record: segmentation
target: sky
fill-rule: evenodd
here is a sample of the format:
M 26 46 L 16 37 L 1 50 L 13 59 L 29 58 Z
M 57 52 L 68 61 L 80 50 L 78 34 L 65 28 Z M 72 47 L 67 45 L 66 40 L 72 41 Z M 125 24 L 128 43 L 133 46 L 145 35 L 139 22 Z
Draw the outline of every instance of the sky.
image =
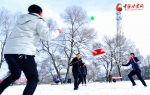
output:
M 88 82 L 86 86 L 82 86 L 82 84 L 79 85 L 79 89 L 74 91 L 73 88 L 73 83 L 70 84 L 58 85 L 44 84 L 38 85 L 33 95 L 149 95 L 150 91 L 149 89 L 150 81 L 150 80 L 146 80 L 148 87 L 144 87 L 140 81 L 138 80 L 136 81 L 135 81 L 137 85 L 133 87 L 130 81 L 121 81 L 123 82 L 118 81 L 115 83 L 98 82 L 90 83 Z M 25 85 L 18 85 L 14 86 L 10 86 L 4 91 L 2 95 L 22 95 L 23 90 L 25 87 Z
M 58 0 L 23 0 L 2 0 L 0 1 L 4 3 L 0 3 L 0 8 L 5 8 L 11 11 L 12 12 L 18 12 L 27 13 L 27 9 L 29 5 L 34 4 L 40 5 L 43 9 L 43 11 L 44 17 L 48 18 L 49 17 L 55 20 L 60 28 L 66 27 L 65 26 L 62 19 L 60 18 L 60 14 L 64 12 L 66 8 L 71 6 L 74 5 L 81 6 L 87 13 L 89 17 L 93 15 L 95 19 L 90 23 L 90 27 L 93 27 L 98 33 L 98 41 L 102 42 L 101 41 L 104 35 L 107 35 L 108 37 L 112 37 L 115 35 L 116 31 L 116 12 L 115 8 L 117 4 L 117 3 L 121 3 L 122 5 L 127 4 L 135 4 L 139 3 L 140 4 L 144 4 L 144 8 L 143 10 L 125 11 L 123 8 L 122 15 L 122 30 L 127 39 L 129 39 L 134 42 L 136 46 L 140 51 L 141 55 L 142 55 L 145 57 L 150 54 L 149 47 L 150 49 L 150 44 L 149 46 L 150 40 L 149 34 L 150 28 L 149 29 L 150 21 L 150 13 L 149 15 L 150 7 L 150 1 L 148 0 Z

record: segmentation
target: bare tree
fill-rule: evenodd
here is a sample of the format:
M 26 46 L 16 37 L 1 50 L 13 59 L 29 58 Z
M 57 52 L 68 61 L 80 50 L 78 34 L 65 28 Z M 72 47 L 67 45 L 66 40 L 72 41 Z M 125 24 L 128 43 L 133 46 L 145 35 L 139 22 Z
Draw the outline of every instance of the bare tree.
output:
M 145 59 L 144 58 L 143 62 L 141 62 L 142 67 L 141 68 L 143 77 L 146 79 L 150 79 L 150 68 L 149 70 L 150 66 L 150 55 L 147 55 Z
M 84 47 L 84 51 L 86 49 L 88 49 L 85 46 L 89 47 L 87 46 L 87 42 L 88 44 L 91 40 L 92 42 L 93 36 L 94 38 L 96 34 L 94 30 L 95 29 L 92 29 L 88 27 L 89 19 L 87 15 L 86 11 L 85 11 L 80 7 L 76 6 L 72 6 L 67 8 L 66 7 L 65 13 L 61 14 L 61 18 L 62 17 L 64 22 L 66 23 L 67 27 L 67 28 L 63 30 L 65 31 L 59 40 L 59 41 L 65 46 L 60 49 L 61 53 L 62 51 L 63 57 L 67 58 L 68 67 L 67 68 L 66 77 L 66 81 L 68 78 L 70 66 L 69 65 L 73 56 L 77 53 L 80 52 L 81 54 Z
M 55 71 L 55 69 L 52 63 L 52 61 L 49 57 L 45 57 L 47 58 L 43 58 L 45 59 L 41 61 L 43 62 L 37 62 L 38 69 L 39 75 L 39 81 L 40 79 L 39 83 L 43 83 L 52 82 L 53 78 L 57 76 L 56 75 L 54 71 Z
M 112 70 L 114 65 L 114 61 L 113 56 L 114 56 L 112 51 L 114 42 L 112 42 L 114 41 L 105 36 L 105 40 L 104 41 L 105 45 L 103 45 L 100 43 L 94 43 L 93 45 L 93 49 L 100 48 L 102 47 L 106 49 L 106 52 L 108 50 L 107 54 L 99 57 L 97 58 L 96 59 L 98 63 L 101 63 L 99 65 L 103 66 L 106 71 L 106 78 L 107 82 L 109 79 L 108 75 L 109 77 L 110 74 Z
M 136 49 L 134 45 L 131 41 L 126 39 L 124 35 L 120 35 L 118 34 L 116 35 L 112 38 L 110 38 L 106 36 L 104 36 L 103 43 L 104 44 L 96 44 L 92 47 L 94 48 L 98 48 L 102 47 L 106 49 L 106 54 L 98 58 L 99 61 L 100 59 L 101 65 L 103 65 L 106 71 L 106 80 L 109 81 L 110 81 L 109 75 L 111 75 L 114 69 L 118 69 L 118 76 L 122 76 L 121 73 L 121 67 L 117 64 L 122 63 L 124 63 L 128 61 L 128 57 L 129 57 L 128 55 L 132 52 L 130 51 L 135 51 Z
M 146 66 L 150 67 L 150 55 L 147 55 L 144 61 L 145 61 L 145 66 Z
M 64 65 L 60 63 L 61 60 L 59 56 L 57 56 L 59 53 L 57 51 L 60 46 L 61 45 L 56 44 L 59 43 L 55 40 L 52 40 L 56 42 L 54 43 L 50 41 L 48 41 L 40 40 L 41 44 L 40 42 L 41 46 L 41 49 L 37 50 L 40 52 L 41 51 L 47 54 L 49 58 L 50 60 L 51 58 L 51 63 L 54 67 L 55 70 L 57 74 L 57 78 L 58 76 L 61 82 L 62 83 L 63 83 L 62 80 L 61 75 L 61 71 L 63 66 Z M 57 25 L 56 22 L 55 23 L 52 19 L 48 19 L 47 22 L 47 24 L 51 31 L 56 30 Z
M 93 61 L 90 65 L 86 65 L 87 67 L 87 77 L 88 81 L 94 81 L 92 82 L 99 81 L 100 81 L 101 75 L 100 77 L 101 73 L 101 66 L 99 65 L 100 64 Z
M 48 63 L 50 63 L 47 61 L 50 61 L 46 59 L 44 60 L 43 60 L 41 64 L 37 63 L 39 70 L 38 68 L 39 78 L 39 84 L 45 82 L 43 81 L 47 78 L 46 77 L 50 76 L 49 72 L 48 68 L 49 70 L 48 66 L 49 67 Z
M 2 65 L 2 64 L 4 61 L 3 53 L 5 42 L 6 44 L 6 39 L 7 39 L 10 33 L 11 32 L 14 25 L 20 13 L 17 13 L 13 14 L 7 10 L 6 9 L 2 9 L 1 11 L 0 9 L 0 17 L 1 15 L 0 22 L 0 37 L 1 35 L 0 42 L 1 53 L 0 64 L 0 69 Z
M 6 14 L 7 16 L 7 10 L 3 8 L 0 10 L 0 17 L 1 15 L 0 22 L 0 27 L 2 27 L 2 24 L 3 26 L 5 19 Z

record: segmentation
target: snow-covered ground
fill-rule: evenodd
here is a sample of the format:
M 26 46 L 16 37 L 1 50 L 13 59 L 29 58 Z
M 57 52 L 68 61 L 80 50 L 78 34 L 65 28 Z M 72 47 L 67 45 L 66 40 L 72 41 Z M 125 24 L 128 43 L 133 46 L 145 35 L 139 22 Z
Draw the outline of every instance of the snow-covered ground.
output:
M 141 82 L 137 80 L 136 83 L 137 85 L 133 87 L 132 86 L 130 81 L 126 81 L 113 83 L 102 83 L 98 82 L 94 83 L 87 83 L 87 86 L 82 86 L 81 83 L 78 90 L 73 90 L 73 82 L 72 84 L 58 85 L 45 84 L 43 85 L 38 85 L 36 90 L 34 94 L 35 95 L 150 95 L 150 80 L 146 80 L 146 82 L 148 86 L 146 87 L 143 86 Z M 26 85 L 18 85 L 16 86 L 11 86 L 9 87 L 4 91 L 2 95 L 22 95 L 22 92 L 25 86 Z

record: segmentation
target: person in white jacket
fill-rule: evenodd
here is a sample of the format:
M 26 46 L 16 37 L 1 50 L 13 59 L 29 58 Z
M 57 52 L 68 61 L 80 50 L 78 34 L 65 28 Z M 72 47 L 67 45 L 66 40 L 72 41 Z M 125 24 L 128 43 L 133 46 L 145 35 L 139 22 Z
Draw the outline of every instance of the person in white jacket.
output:
M 34 4 L 30 6 L 29 5 L 28 12 L 30 13 L 26 14 L 22 14 L 18 19 L 15 26 L 14 27 L 11 34 L 10 35 L 7 40 L 4 49 L 4 57 L 8 65 L 9 70 L 11 74 L 5 79 L 1 82 L 0 87 L 0 94 L 13 82 L 19 78 L 20 78 L 21 74 L 21 71 L 23 71 L 27 79 L 27 84 L 23 92 L 23 95 L 33 95 L 34 92 L 37 86 L 39 80 L 38 77 L 38 73 L 36 64 L 34 58 L 36 51 L 36 45 L 40 38 L 48 41 L 55 38 L 59 36 L 60 33 L 62 33 L 62 30 L 60 29 L 55 30 L 57 31 L 50 31 L 50 30 L 46 23 L 43 19 L 42 8 L 39 6 Z

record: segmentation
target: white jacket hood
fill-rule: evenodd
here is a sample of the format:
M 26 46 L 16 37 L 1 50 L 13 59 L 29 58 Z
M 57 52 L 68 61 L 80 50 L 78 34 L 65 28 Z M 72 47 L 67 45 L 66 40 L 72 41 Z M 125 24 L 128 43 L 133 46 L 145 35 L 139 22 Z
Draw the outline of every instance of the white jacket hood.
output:
M 42 19 L 38 14 L 34 13 L 29 13 L 31 14 L 24 14 L 20 16 L 17 22 L 17 24 L 20 24 L 21 25 L 26 23 L 32 20 L 38 19 Z M 34 15 L 34 16 L 33 17 L 33 15 Z

